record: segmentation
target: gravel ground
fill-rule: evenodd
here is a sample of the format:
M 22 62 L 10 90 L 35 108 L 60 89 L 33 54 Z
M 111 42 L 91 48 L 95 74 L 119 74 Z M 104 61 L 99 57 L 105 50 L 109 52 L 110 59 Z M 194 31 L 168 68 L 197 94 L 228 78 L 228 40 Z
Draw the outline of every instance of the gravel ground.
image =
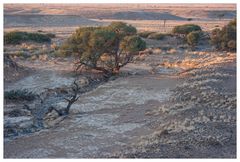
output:
M 228 63 L 209 66 L 200 69 L 196 69 L 188 72 L 189 77 L 187 77 L 183 83 L 178 85 L 173 91 L 174 92 L 169 102 L 159 107 L 159 109 L 149 113 L 159 116 L 160 120 L 150 124 L 156 129 L 155 133 L 150 136 L 142 137 L 139 139 L 138 144 L 124 150 L 122 154 L 117 154 L 112 157 L 145 158 L 236 158 L 236 64 L 234 63 Z
M 105 80 L 98 80 L 87 86 L 79 101 L 72 105 L 69 116 L 65 118 L 54 118 L 54 113 L 50 113 L 53 117 L 53 125 L 34 133 L 24 131 L 16 134 L 16 138 L 4 137 L 4 158 L 89 158 L 112 157 L 151 158 L 236 158 L 236 53 L 207 51 L 203 52 L 199 51 L 193 52 L 181 49 L 170 49 L 162 50 L 158 48 L 145 50 L 143 55 L 137 56 L 134 62 L 122 68 L 120 76 L 112 79 L 106 83 L 102 84 Z M 69 95 L 65 87 L 61 87 L 64 82 L 58 82 L 67 73 L 63 70 L 67 61 L 63 61 L 61 65 L 53 64 L 49 61 L 42 63 L 38 61 L 32 62 L 27 60 L 20 63 L 34 67 L 45 73 L 26 77 L 14 83 L 5 84 L 5 89 L 16 87 L 21 83 L 22 87 L 27 86 L 38 91 L 45 88 L 47 96 L 43 104 L 36 107 L 32 115 L 41 116 L 40 125 L 45 124 L 41 119 L 46 117 L 47 108 L 53 104 L 58 108 L 65 107 L 67 102 L 63 102 L 63 98 Z M 6 119 L 5 127 L 16 126 L 11 121 L 16 121 L 23 130 L 33 123 L 32 116 L 19 116 Z M 24 108 L 24 103 L 16 103 L 6 102 L 4 106 L 5 117 L 9 115 L 10 109 Z M 41 81 L 41 85 L 31 83 L 31 79 L 38 81 L 41 76 L 47 76 Z M 49 83 L 54 82 L 59 83 L 59 87 L 51 88 Z M 60 70 L 61 75 L 51 75 L 54 71 L 58 74 L 56 69 Z M 52 69 L 51 73 L 47 73 L 44 68 Z M 24 110 L 20 112 L 27 115 L 30 113 Z

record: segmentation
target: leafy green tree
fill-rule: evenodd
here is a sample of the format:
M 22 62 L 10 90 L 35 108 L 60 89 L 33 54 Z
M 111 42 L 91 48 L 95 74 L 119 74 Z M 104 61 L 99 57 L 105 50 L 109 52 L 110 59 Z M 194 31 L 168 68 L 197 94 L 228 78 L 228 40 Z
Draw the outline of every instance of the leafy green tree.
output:
M 108 74 L 113 74 L 118 73 L 120 68 L 130 62 L 134 54 L 139 51 L 144 50 L 146 46 L 145 42 L 139 37 L 136 35 L 137 31 L 136 28 L 121 22 L 112 22 L 109 26 L 103 27 L 86 27 L 77 29 L 75 33 L 74 32 L 67 41 L 62 45 L 61 50 L 64 54 L 70 55 L 74 55 L 77 59 L 77 63 L 76 64 L 78 69 L 82 67 L 86 67 L 102 71 Z

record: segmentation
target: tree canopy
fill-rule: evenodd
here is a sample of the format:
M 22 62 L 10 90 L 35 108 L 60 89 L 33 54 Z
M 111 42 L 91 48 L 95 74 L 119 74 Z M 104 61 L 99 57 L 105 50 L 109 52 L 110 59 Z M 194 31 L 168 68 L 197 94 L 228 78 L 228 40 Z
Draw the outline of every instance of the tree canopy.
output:
M 77 69 L 83 67 L 88 67 L 93 69 L 100 70 L 107 73 L 117 73 L 121 67 L 127 64 L 132 58 L 135 53 L 142 50 L 146 49 L 146 44 L 141 38 L 136 35 L 137 31 L 134 27 L 125 23 L 121 22 L 113 22 L 109 25 L 104 27 L 83 27 L 79 28 L 70 36 L 66 42 L 62 45 L 61 50 L 64 54 L 71 55 L 75 56 L 77 60 Z

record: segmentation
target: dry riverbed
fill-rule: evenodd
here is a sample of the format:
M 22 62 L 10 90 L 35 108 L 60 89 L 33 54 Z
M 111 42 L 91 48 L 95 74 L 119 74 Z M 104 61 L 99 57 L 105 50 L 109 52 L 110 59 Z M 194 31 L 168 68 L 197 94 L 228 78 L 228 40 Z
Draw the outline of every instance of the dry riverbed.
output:
M 66 107 L 67 102 L 62 98 L 68 94 L 68 89 L 74 79 L 74 75 L 69 74 L 71 68 L 68 60 L 61 60 L 55 61 L 50 58 L 44 61 L 35 60 L 31 62 L 22 60 L 17 61 L 26 67 L 33 68 L 37 71 L 14 82 L 5 84 L 5 90 L 12 90 L 19 86 L 26 88 L 45 96 L 46 101 L 38 107 L 42 111 L 36 110 L 30 112 L 24 112 L 22 116 L 11 117 L 8 112 L 17 107 L 24 107 L 24 103 L 5 102 L 5 110 L 4 127 L 15 124 L 18 129 L 23 125 L 23 131 L 17 134 L 6 135 L 4 145 L 4 158 L 80 158 L 103 157 L 224 157 L 232 158 L 236 156 L 236 54 L 224 52 L 193 52 L 182 49 L 170 49 L 162 50 L 156 46 L 145 51 L 140 55 L 135 57 L 134 61 L 122 69 L 120 76 L 106 81 L 100 79 L 95 87 L 89 88 L 83 93 L 78 101 L 71 106 L 70 114 L 66 117 L 58 117 L 55 112 L 47 112 L 49 104 L 59 109 Z M 40 126 L 37 130 L 27 131 L 29 126 L 33 125 L 35 116 L 41 117 Z M 78 79 L 81 85 L 89 85 L 89 79 L 80 75 Z M 25 103 L 33 107 L 37 107 L 35 103 Z

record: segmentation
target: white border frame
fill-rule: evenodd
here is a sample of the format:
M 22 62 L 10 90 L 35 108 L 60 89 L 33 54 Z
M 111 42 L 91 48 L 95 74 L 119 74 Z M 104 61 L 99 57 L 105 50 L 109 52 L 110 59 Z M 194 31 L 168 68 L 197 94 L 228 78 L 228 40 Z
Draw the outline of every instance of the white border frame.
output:
M 0 86 L 1 90 L 0 91 L 0 104 L 2 108 L 2 113 L 0 113 L 1 123 L 0 130 L 1 128 L 1 136 L 2 138 L 0 142 L 1 157 L 3 158 L 3 88 L 4 90 L 3 83 L 3 30 L 3 4 L 16 3 L 86 3 L 86 0 L 33 0 L 2 0 L 1 2 L 0 9 L 1 19 L 0 17 L 1 29 L 0 37 L 1 35 L 0 46 L 1 51 L 0 56 L 0 71 L 1 75 Z M 179 1 L 175 0 L 162 1 L 158 0 L 148 0 L 150 1 L 142 0 L 110 0 L 88 0 L 87 3 L 197 3 L 201 4 L 206 3 L 233 3 L 237 4 L 237 22 L 239 22 L 239 1 L 235 0 L 211 0 L 213 1 L 205 0 L 198 1 L 190 0 L 183 0 Z M 231 159 L 233 161 L 237 161 L 239 158 L 240 153 L 239 138 L 239 133 L 240 115 L 238 110 L 237 112 L 237 144 L 237 159 Z M 239 84 L 239 80 L 240 70 L 238 70 L 237 71 L 237 106 L 238 108 L 240 104 L 239 95 L 240 91 Z M 195 162 L 196 161 L 205 160 L 222 161 L 226 159 L 224 159 L 194 159 Z M 238 56 L 237 58 L 237 69 L 238 69 L 239 65 L 240 59 Z M 187 160 L 191 160 L 192 161 L 193 159 L 173 159 L 175 160 L 183 161 Z M 238 43 L 237 46 L 237 54 L 240 48 L 240 43 Z M 172 159 L 160 159 L 161 161 L 174 160 Z M 239 40 L 239 34 L 237 31 L 237 40 Z M 107 159 L 110 160 L 124 160 L 122 159 Z M 137 159 L 140 161 L 144 161 L 147 159 Z M 159 159 L 151 159 L 151 160 L 155 161 L 159 161 Z M 61 161 L 65 159 L 63 159 L 56 159 L 54 160 Z M 123 159 L 127 161 L 133 160 L 134 159 Z M 23 161 L 27 160 L 25 159 L 19 159 L 17 160 Z M 239 32 L 239 25 L 237 25 L 237 28 Z M 42 159 L 33 159 L 36 160 L 44 160 Z M 13 161 L 9 159 L 4 159 L 4 160 L 8 160 Z M 101 161 L 103 160 L 107 160 L 105 159 L 101 159 Z M 80 159 L 76 159 L 74 160 L 78 160 Z M 69 160 L 71 159 L 66 159 Z M 96 160 L 98 159 L 93 159 Z

